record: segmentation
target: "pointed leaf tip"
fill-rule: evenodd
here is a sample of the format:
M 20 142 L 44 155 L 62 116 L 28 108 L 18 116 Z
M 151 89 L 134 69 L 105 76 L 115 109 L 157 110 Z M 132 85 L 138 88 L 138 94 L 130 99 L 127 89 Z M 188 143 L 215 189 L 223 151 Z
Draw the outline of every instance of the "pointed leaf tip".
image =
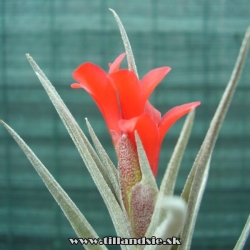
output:
M 205 187 L 210 165 L 210 160 L 218 135 L 226 114 L 231 101 L 240 78 L 241 74 L 248 51 L 249 44 L 250 40 L 250 29 L 248 29 L 243 40 L 232 74 L 215 113 L 212 120 L 209 128 L 206 135 L 189 175 L 186 183 L 182 192 L 182 197 L 185 197 L 188 201 L 188 215 L 184 227 L 182 234 L 183 243 L 180 247 L 180 250 L 185 250 L 190 249 L 191 243 L 192 238 L 197 217 Z
M 118 27 L 120 31 L 123 42 L 125 49 L 127 57 L 128 65 L 129 70 L 133 71 L 139 79 L 135 61 L 132 50 L 129 40 L 124 27 L 119 17 L 116 12 L 112 9 L 109 8 L 109 9 L 113 14 L 117 23 Z

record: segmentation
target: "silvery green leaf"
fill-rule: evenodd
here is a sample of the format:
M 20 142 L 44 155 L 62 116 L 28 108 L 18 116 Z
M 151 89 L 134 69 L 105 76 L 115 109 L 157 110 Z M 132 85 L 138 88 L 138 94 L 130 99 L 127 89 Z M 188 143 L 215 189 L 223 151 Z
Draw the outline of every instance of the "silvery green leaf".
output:
M 190 249 L 194 228 L 201 201 L 205 187 L 207 177 L 209 170 L 209 163 L 219 131 L 224 119 L 236 88 L 238 83 L 248 50 L 250 37 L 250 28 L 248 28 L 244 38 L 242 44 L 235 66 L 228 84 L 224 92 L 218 107 L 212 120 L 209 128 L 200 150 L 196 158 L 193 166 L 181 196 L 188 202 L 187 216 L 181 237 L 183 244 L 177 249 L 182 250 L 186 250 Z
M 194 119 L 195 115 L 195 110 L 192 110 L 188 115 L 183 126 L 182 130 L 175 148 L 165 172 L 160 188 L 160 192 L 161 192 L 166 196 L 173 195 L 175 184 L 182 158 L 186 148 L 193 124 Z
M 182 228 L 185 220 L 186 212 L 186 204 L 183 199 L 179 197 L 171 196 L 164 196 L 161 205 L 165 215 L 165 219 L 161 220 L 153 234 L 156 238 L 160 238 L 164 240 L 171 237 L 179 235 L 180 231 Z M 149 246 L 150 245 L 146 246 L 145 250 L 166 250 L 170 249 L 173 245 L 155 245 Z
M 0 120 L 0 121 L 6 129 L 15 140 L 23 151 L 35 169 L 58 204 L 61 208 L 79 238 L 99 238 L 94 230 L 82 214 L 74 203 L 63 189 L 37 157 L 34 153 L 28 146 L 12 128 L 7 125 L 7 124 Z M 108 249 L 103 245 L 98 245 L 94 246 L 88 245 L 84 245 L 85 249 L 94 250 L 103 250 Z
M 79 132 L 82 139 L 89 151 L 99 170 L 103 176 L 113 194 L 120 203 L 119 195 L 119 191 L 118 193 L 117 190 L 114 189 L 117 188 L 113 185 L 115 185 L 114 179 L 109 179 L 112 178 L 112 177 L 108 171 L 108 170 L 112 168 L 113 164 L 111 160 L 109 159 L 111 161 L 106 160 L 106 162 L 101 162 L 98 156 L 94 150 L 93 149 L 90 143 L 80 128 L 78 127 Z M 109 163 L 110 165 L 107 171 L 105 164 Z M 106 154 L 106 155 L 108 154 L 104 151 Z M 119 183 L 115 184 L 118 185 L 118 184 Z
M 92 127 L 87 118 L 86 119 L 86 124 L 87 124 L 90 135 L 95 147 L 96 151 L 98 152 L 99 156 L 100 157 L 104 167 L 100 171 L 102 172 L 103 176 L 107 175 L 106 179 L 108 183 L 110 181 L 109 186 L 113 187 L 113 189 L 117 197 L 119 197 L 119 201 L 120 203 L 122 202 L 120 189 L 118 181 L 118 173 L 116 168 L 98 139 Z
M 137 76 L 139 78 L 133 54 L 131 46 L 127 35 L 123 25 L 119 17 L 113 9 L 109 9 L 113 14 L 114 16 L 120 31 L 121 35 L 124 45 L 127 57 L 128 62 L 128 66 L 129 70 L 133 71 Z
M 250 232 L 250 214 L 245 225 L 239 239 L 238 240 L 234 249 L 235 250 L 242 250 L 246 242 Z
M 29 61 L 40 81 L 45 89 L 57 111 L 68 131 L 80 154 L 94 181 L 99 191 L 102 196 L 107 207 L 116 230 L 119 236 L 127 238 L 131 237 L 131 229 L 130 225 L 126 216 L 123 212 L 117 200 L 117 199 L 105 180 L 98 167 L 99 163 L 101 164 L 98 157 L 95 152 L 91 145 L 77 123 L 64 103 L 50 82 L 31 57 L 27 55 Z M 127 248 L 123 247 L 125 249 Z
M 188 115 L 183 126 L 182 130 L 177 143 L 174 150 L 161 183 L 160 190 L 158 194 L 158 198 L 156 203 L 154 212 L 152 217 L 151 222 L 146 234 L 149 237 L 151 237 L 155 231 L 160 221 L 164 220 L 165 213 L 161 210 L 163 208 L 161 203 L 164 202 L 164 197 L 172 196 L 180 164 L 189 138 L 194 119 L 195 114 L 195 110 L 192 110 Z

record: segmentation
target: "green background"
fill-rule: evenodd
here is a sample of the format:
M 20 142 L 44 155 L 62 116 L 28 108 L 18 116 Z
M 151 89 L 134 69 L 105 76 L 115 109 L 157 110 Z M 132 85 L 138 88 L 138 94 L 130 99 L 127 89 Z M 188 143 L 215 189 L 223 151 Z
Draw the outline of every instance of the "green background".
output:
M 91 61 L 108 70 L 107 64 L 124 51 L 119 32 L 109 7 L 115 9 L 123 22 L 131 42 L 140 77 L 155 67 L 169 66 L 173 69 L 157 88 L 151 98 L 152 103 L 164 114 L 171 107 L 193 101 L 201 101 L 202 105 L 197 109 L 196 118 L 188 148 L 183 161 L 177 183 L 176 194 L 180 194 L 188 174 L 233 68 L 246 29 L 250 24 L 250 5 L 248 0 L 189 1 L 171 0 L 167 1 L 131 0 L 74 0 L 70 1 L 54 0 L 1 0 L 0 8 L 0 118 L 9 124 L 23 138 L 71 197 L 101 237 L 115 234 L 109 215 L 101 198 L 73 143 L 45 92 L 25 58 L 25 53 L 30 53 L 52 82 L 83 130 L 88 135 L 84 118 L 88 117 L 96 132 L 112 159 L 116 163 L 115 153 L 103 119 L 91 98 L 82 90 L 72 90 L 69 85 L 74 81 L 71 76 L 74 69 L 83 62 Z M 250 61 L 248 57 L 241 80 L 217 142 L 211 163 L 209 178 L 194 234 L 192 249 L 232 249 L 236 242 L 244 225 L 250 210 L 249 194 L 250 190 L 250 152 L 249 148 L 250 134 L 249 124 L 250 92 Z M 82 249 L 82 246 L 70 246 L 67 238 L 76 236 L 74 232 L 58 206 L 25 156 L 4 128 L 0 128 L 0 249 L 6 250 L 57 249 Z M 163 144 L 157 181 L 160 182 L 184 121 L 180 119 L 168 133 Z M 245 248 L 250 248 L 250 240 Z

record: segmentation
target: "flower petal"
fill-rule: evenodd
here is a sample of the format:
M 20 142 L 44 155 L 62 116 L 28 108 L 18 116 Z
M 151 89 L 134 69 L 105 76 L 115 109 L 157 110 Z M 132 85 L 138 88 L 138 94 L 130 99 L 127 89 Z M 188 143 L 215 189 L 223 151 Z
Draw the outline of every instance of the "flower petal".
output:
M 118 121 L 121 117 L 115 90 L 110 81 L 106 72 L 96 65 L 91 63 L 86 63 L 79 66 L 73 73 L 73 78 L 81 84 L 72 84 L 72 88 L 79 88 L 80 85 L 84 89 L 90 94 L 97 104 L 107 124 L 109 130 L 113 130 L 120 134 L 120 130 L 118 126 Z
M 159 124 L 161 120 L 161 115 L 160 111 L 159 111 L 148 101 L 146 101 L 144 112 L 148 114 L 150 116 L 152 120 L 154 120 L 156 124 Z
M 120 70 L 115 73 L 109 75 L 111 79 L 115 89 L 117 90 L 119 98 L 120 106 L 123 120 L 124 119 L 130 119 L 134 117 L 138 116 L 142 114 L 144 109 L 144 106 L 141 101 L 141 88 L 140 83 L 135 73 L 126 69 L 122 69 L 124 70 Z
M 117 71 L 118 71 L 122 61 L 124 58 L 126 54 L 127 53 L 123 53 L 117 57 L 114 62 L 109 64 L 110 69 L 109 70 L 109 74 L 114 73 Z
M 168 73 L 171 69 L 170 67 L 160 67 L 162 68 L 157 68 L 150 71 L 145 75 L 141 81 L 142 91 L 143 101 L 146 102 L 146 101 L 149 97 L 155 88 L 162 80 Z
M 157 124 L 152 120 L 148 114 L 144 114 L 140 116 L 129 120 L 120 120 L 119 122 L 119 126 L 122 131 L 128 134 L 129 137 L 134 146 L 135 144 L 136 146 L 134 132 L 137 131 L 140 137 L 151 167 L 152 171 L 156 177 L 157 172 L 159 156 L 160 151 L 160 147 L 159 132 Z
M 190 103 L 177 106 L 168 111 L 163 117 L 159 125 L 159 129 L 160 139 L 162 141 L 166 133 L 173 124 L 179 119 L 183 116 L 188 113 L 193 109 L 200 105 L 200 102 L 194 102 Z

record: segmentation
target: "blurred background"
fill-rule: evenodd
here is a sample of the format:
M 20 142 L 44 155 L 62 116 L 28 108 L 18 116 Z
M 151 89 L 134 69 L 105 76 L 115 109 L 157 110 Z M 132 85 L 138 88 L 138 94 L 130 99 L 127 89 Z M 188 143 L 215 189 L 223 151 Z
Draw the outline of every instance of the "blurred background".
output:
M 88 117 L 98 136 L 114 162 L 117 163 L 113 147 L 102 116 L 91 98 L 82 90 L 72 90 L 69 85 L 74 82 L 71 75 L 74 69 L 84 62 L 92 62 L 108 70 L 108 64 L 125 50 L 118 29 L 112 14 L 107 8 L 113 8 L 121 18 L 130 39 L 140 77 L 155 67 L 169 66 L 173 69 L 157 88 L 150 100 L 163 114 L 173 106 L 194 101 L 201 101 L 202 105 L 196 110 L 196 119 L 186 153 L 182 163 L 175 193 L 179 196 L 224 89 L 230 77 L 246 29 L 250 24 L 250 8 L 249 1 L 220 0 L 216 1 L 178 0 L 161 1 L 157 0 L 92 0 L 73 0 L 69 1 L 55 0 L 36 1 L 32 0 L 1 0 L 0 8 L 0 118 L 9 124 L 27 143 L 70 196 L 96 230 L 100 237 L 116 235 L 112 223 L 103 201 L 63 124 L 25 57 L 25 53 L 30 53 L 54 85 L 85 133 L 89 137 L 84 118 Z M 197 222 L 191 249 L 233 249 L 245 223 L 250 210 L 249 194 L 250 190 L 249 110 L 250 106 L 250 55 L 248 57 L 241 80 L 217 142 L 211 163 L 211 168 L 207 186 Z M 69 223 L 24 154 L 4 128 L 0 128 L 0 249 L 6 250 L 75 249 L 82 249 L 81 246 L 70 246 L 68 238 L 76 236 Z M 183 124 L 184 117 L 171 128 L 166 137 L 162 148 L 157 183 L 161 180 Z M 250 248 L 249 239 L 245 250 Z M 125 61 L 121 67 L 128 67 Z

